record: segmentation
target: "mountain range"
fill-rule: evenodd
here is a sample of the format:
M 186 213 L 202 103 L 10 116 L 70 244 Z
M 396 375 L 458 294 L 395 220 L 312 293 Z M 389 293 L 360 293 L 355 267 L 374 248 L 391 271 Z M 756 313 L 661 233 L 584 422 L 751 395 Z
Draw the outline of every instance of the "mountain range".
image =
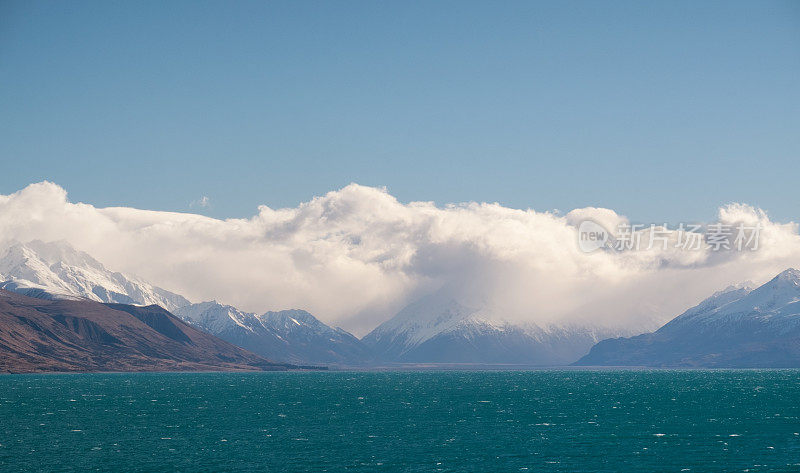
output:
M 100 302 L 149 305 L 154 304 L 171 311 L 179 307 L 188 305 L 189 301 L 179 295 L 151 285 L 138 279 L 109 270 L 85 252 L 78 251 L 65 242 L 44 242 L 35 240 L 24 244 L 18 243 L 9 246 L 0 259 L 0 288 L 40 298 L 63 299 L 86 299 Z
M 739 368 L 759 367 L 766 368 L 800 367 L 800 270 L 788 269 L 755 290 L 749 285 L 733 286 L 719 292 L 675 318 L 654 332 L 627 338 L 618 338 L 601 341 L 575 364 L 579 365 L 600 366 L 700 367 Z
M 241 311 L 237 308 L 212 301 L 189 305 L 176 310 L 175 314 L 198 327 L 236 345 L 273 360 L 304 364 L 353 365 L 363 365 L 372 362 L 372 357 L 364 344 L 353 335 L 339 328 L 332 328 L 321 322 L 308 312 L 299 309 L 266 312 L 260 315 Z
M 300 310 L 270 312 L 260 315 L 241 311 L 234 307 L 213 302 L 192 303 L 183 296 L 149 284 L 138 278 L 109 270 L 88 254 L 77 250 L 65 242 L 45 242 L 37 241 L 11 244 L 0 258 L 0 289 L 41 299 L 87 301 L 142 305 L 158 305 L 181 318 L 188 323 L 206 332 L 275 361 L 306 365 L 360 365 L 371 361 L 371 357 L 362 343 L 355 337 L 342 329 L 329 327 L 307 312 Z
M 399 364 L 442 364 L 556 366 L 572 364 L 587 366 L 721 367 L 800 367 L 800 271 L 789 269 L 757 289 L 749 285 L 732 286 L 711 296 L 654 332 L 637 335 L 623 330 L 583 325 L 542 325 L 514 320 L 495 307 L 462 303 L 442 290 L 414 301 L 360 340 L 343 329 L 327 326 L 308 312 L 298 309 L 251 313 L 215 301 L 192 303 L 183 296 L 150 284 L 138 278 L 109 270 L 89 255 L 74 249 L 67 242 L 33 242 L 12 244 L 0 257 L 0 290 L 8 303 L 11 292 L 40 301 L 29 310 L 54 315 L 57 308 L 74 319 L 79 308 L 103 304 L 112 319 L 125 312 L 141 321 L 160 313 L 164 320 L 180 319 L 182 324 L 243 349 L 257 359 L 292 365 L 369 366 L 393 366 Z M 24 332 L 15 323 L 31 326 L 18 317 L 3 322 L 15 330 L 0 333 L 0 350 L 22 344 L 18 335 L 51 332 L 64 341 L 49 321 L 44 331 Z M 95 325 L 77 322 L 78 331 L 94 344 Z M 31 344 L 22 350 L 30 361 L 36 352 L 49 353 L 43 343 L 35 350 Z M 180 355 L 174 363 L 200 363 L 199 359 Z M 62 347 L 52 353 L 65 353 L 64 369 L 69 369 L 71 355 Z M 101 364 L 93 364 L 90 369 L 101 369 Z M 165 366 L 162 360 L 152 366 Z
M 292 366 L 274 363 L 192 327 L 157 305 L 135 306 L 124 304 L 104 304 L 86 299 L 76 300 L 51 300 L 34 298 L 0 289 L 0 373 L 13 373 L 59 371 L 240 371 L 285 370 Z
M 363 342 L 374 351 L 378 359 L 401 363 L 454 363 L 477 364 L 510 364 L 536 366 L 549 366 L 569 364 L 583 355 L 600 339 L 621 335 L 620 331 L 580 326 L 552 326 L 542 327 L 533 323 L 520 323 L 503 317 L 502 312 L 485 307 L 480 308 L 468 307 L 458 302 L 445 292 L 441 291 L 425 297 L 407 306 L 391 319 L 380 325 L 363 338 Z

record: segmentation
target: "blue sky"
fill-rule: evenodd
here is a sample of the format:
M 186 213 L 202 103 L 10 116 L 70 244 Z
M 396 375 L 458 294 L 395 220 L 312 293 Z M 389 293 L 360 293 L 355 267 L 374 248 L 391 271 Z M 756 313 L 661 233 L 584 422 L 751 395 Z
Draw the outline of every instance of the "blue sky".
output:
M 46 178 L 68 189 L 72 201 L 163 210 L 190 210 L 190 203 L 207 195 L 211 206 L 192 210 L 219 217 L 250 216 L 258 205 L 291 206 L 352 182 L 385 187 L 402 201 L 431 200 L 439 204 L 476 200 L 541 210 L 603 205 L 642 222 L 710 220 L 719 205 L 734 201 L 762 206 L 777 220 L 797 220 L 800 197 L 800 3 L 794 2 L 97 2 L 2 2 L 0 9 L 0 193 L 7 194 Z

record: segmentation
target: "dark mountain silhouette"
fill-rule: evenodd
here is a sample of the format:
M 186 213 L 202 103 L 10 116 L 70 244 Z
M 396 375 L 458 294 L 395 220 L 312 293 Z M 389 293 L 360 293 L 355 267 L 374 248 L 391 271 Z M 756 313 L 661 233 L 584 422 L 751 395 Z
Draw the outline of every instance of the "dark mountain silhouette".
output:
M 154 305 L 144 307 L 121 304 L 105 304 L 87 300 L 42 300 L 0 289 L 0 372 L 101 371 L 214 371 L 237 370 L 248 371 L 289 369 L 291 365 L 275 363 L 192 327 L 162 308 Z

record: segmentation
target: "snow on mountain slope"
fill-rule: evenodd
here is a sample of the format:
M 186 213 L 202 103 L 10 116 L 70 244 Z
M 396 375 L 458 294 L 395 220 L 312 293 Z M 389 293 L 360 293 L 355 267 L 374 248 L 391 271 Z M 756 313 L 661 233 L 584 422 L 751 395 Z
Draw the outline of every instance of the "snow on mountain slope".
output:
M 752 283 L 747 282 L 737 285 L 733 285 L 715 293 L 710 297 L 706 299 L 696 306 L 689 309 L 685 312 L 667 323 L 664 327 L 675 327 L 695 321 L 709 314 L 716 313 L 717 309 L 739 300 L 751 293 L 754 288 Z
M 257 317 L 264 326 L 270 329 L 282 339 L 290 343 L 291 350 L 297 357 L 312 362 L 360 365 L 369 363 L 374 360 L 369 349 L 357 338 L 348 332 L 338 327 L 334 328 L 323 323 L 306 311 L 294 309 L 295 310 L 271 311 Z
M 796 308 L 796 304 L 800 299 L 800 271 L 792 268 L 786 270 L 760 287 L 753 290 L 744 297 L 729 304 L 706 316 L 706 320 L 718 322 L 722 320 L 738 319 L 744 316 L 753 316 L 757 314 L 762 319 L 773 319 L 790 317 L 798 313 L 789 310 L 787 314 L 786 308 Z M 796 319 L 794 323 L 800 323 L 800 319 Z
M 486 363 L 540 365 L 558 365 L 570 363 L 581 357 L 600 339 L 621 334 L 614 330 L 576 326 L 553 326 L 541 327 L 533 323 L 523 323 L 506 320 L 496 309 L 467 307 L 441 292 L 425 297 L 401 310 L 395 317 L 382 324 L 366 336 L 362 341 L 376 351 L 377 356 L 385 361 L 424 363 Z
M 800 367 L 800 271 L 788 269 L 758 288 L 731 288 L 715 295 L 671 321 L 656 331 L 635 337 L 604 340 L 591 349 L 590 353 L 577 363 L 584 365 L 742 367 Z
M 15 279 L 5 280 L 4 275 L 0 275 L 0 288 L 12 292 L 34 298 L 48 300 L 85 300 L 86 298 L 65 291 L 61 291 L 41 285 L 35 284 L 25 280 Z
M 686 330 L 696 330 L 702 327 L 708 327 L 755 320 L 778 322 L 778 319 L 783 319 L 791 324 L 800 324 L 800 318 L 791 317 L 797 313 L 792 310 L 800 299 L 800 270 L 788 269 L 755 290 L 746 285 L 738 288 L 732 287 L 714 295 L 699 305 L 674 319 L 656 332 L 668 332 Z
M 465 307 L 452 299 L 437 293 L 423 298 L 407 306 L 392 318 L 376 328 L 365 337 L 364 341 L 374 345 L 383 345 L 383 351 L 399 355 L 419 345 L 441 333 L 455 330 L 459 325 L 468 326 L 470 318 L 476 315 L 477 309 Z
M 215 334 L 222 333 L 228 330 L 242 329 L 251 332 L 257 330 L 261 325 L 255 316 L 255 314 L 244 312 L 232 306 L 220 304 L 215 301 L 209 301 L 196 304 L 192 304 L 176 309 L 174 313 L 188 322 L 210 333 Z
M 83 298 L 100 302 L 134 304 L 144 305 L 157 304 L 171 311 L 189 304 L 188 300 L 179 295 L 151 285 L 138 279 L 108 270 L 100 263 L 84 252 L 78 251 L 65 242 L 44 242 L 36 240 L 26 243 L 16 243 L 7 248 L 0 258 L 0 278 L 3 288 L 16 292 L 50 299 Z
M 302 364 L 325 364 L 358 365 L 368 363 L 371 359 L 369 352 L 357 338 L 342 329 L 330 327 L 321 322 L 308 312 L 300 310 L 286 310 L 258 315 L 241 311 L 234 307 L 220 304 L 212 301 L 187 306 L 176 310 L 176 315 L 193 324 L 229 342 L 271 359 Z
M 86 253 L 76 250 L 65 242 L 32 242 L 11 244 L 0 257 L 0 288 L 40 299 L 86 299 L 99 302 L 146 305 L 159 305 L 201 329 L 234 344 L 277 360 L 309 364 L 321 363 L 360 364 L 370 360 L 368 351 L 359 340 L 343 330 L 330 328 L 305 311 L 269 312 L 261 316 L 241 311 L 234 307 L 212 302 L 192 304 L 182 296 L 151 285 L 141 280 L 109 270 Z

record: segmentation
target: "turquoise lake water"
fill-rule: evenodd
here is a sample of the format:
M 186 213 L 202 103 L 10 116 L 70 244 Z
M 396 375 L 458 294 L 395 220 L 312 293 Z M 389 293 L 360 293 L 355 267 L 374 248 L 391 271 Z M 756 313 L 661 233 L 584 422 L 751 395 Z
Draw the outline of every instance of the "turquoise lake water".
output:
M 539 472 L 800 471 L 800 370 L 771 371 L 540 371 L 518 372 L 340 372 L 17 375 L 0 376 L 0 471 L 231 471 L 262 472 L 300 471 L 419 472 L 440 471 Z

